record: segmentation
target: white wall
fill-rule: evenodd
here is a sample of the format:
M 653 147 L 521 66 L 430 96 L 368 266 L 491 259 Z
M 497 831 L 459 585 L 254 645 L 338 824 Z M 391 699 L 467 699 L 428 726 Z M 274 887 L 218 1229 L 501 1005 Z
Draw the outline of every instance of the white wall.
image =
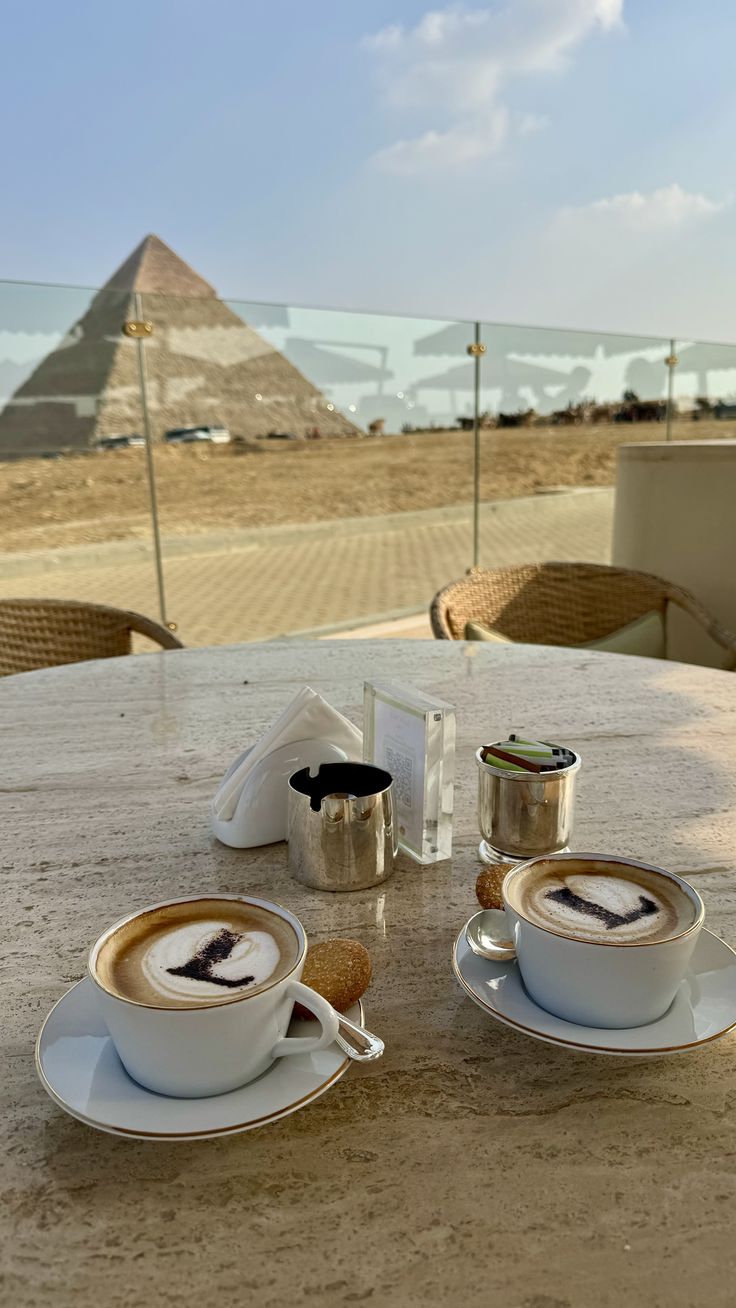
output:
M 620 447 L 618 453 L 613 541 L 613 563 L 661 575 L 689 589 L 726 626 L 736 633 L 736 440 L 661 442 Z M 668 629 L 668 657 L 722 667 L 722 651 L 689 620 L 670 608 L 671 618 Z

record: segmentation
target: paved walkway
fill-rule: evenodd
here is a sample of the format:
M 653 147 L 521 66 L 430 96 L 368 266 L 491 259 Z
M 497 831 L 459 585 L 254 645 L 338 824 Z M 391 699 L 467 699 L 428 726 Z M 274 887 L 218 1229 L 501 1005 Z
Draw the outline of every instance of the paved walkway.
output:
M 175 538 L 164 541 L 168 617 L 177 622 L 179 635 L 187 646 L 234 643 L 302 632 L 329 634 L 332 629 L 356 628 L 427 608 L 434 593 L 447 581 L 463 574 L 472 559 L 472 518 L 468 506 L 373 518 L 343 520 L 221 535 Z M 540 559 L 609 561 L 614 490 L 608 488 L 556 493 L 484 504 L 481 515 L 481 564 L 489 567 Z M 153 563 L 149 548 L 137 541 L 0 558 L 0 594 L 82 598 L 156 615 L 159 611 Z

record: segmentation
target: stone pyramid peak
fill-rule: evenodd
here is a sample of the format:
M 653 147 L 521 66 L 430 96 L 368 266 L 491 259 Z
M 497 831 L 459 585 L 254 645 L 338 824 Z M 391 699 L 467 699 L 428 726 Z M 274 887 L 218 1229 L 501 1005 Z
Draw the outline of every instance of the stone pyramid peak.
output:
M 131 297 L 140 292 L 142 315 L 153 323 L 154 335 L 145 348 L 149 363 L 148 405 L 155 435 L 160 440 L 169 429 L 206 424 L 227 425 L 236 436 L 255 438 L 274 432 L 335 436 L 356 434 L 357 428 L 290 360 L 216 296 L 216 292 L 157 236 L 149 233 L 121 265 L 63 339 L 23 381 L 0 412 L 0 457 L 91 449 L 100 438 L 140 431 L 141 401 L 138 352 L 121 332 L 124 320 L 138 313 Z
M 163 241 L 154 234 L 148 234 L 113 274 L 103 288 L 103 292 L 113 290 L 185 298 L 217 298 L 214 288 L 201 277 Z

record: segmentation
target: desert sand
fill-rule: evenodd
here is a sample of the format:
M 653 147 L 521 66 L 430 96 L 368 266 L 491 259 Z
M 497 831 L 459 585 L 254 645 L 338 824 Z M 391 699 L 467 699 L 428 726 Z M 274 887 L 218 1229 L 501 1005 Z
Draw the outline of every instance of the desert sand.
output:
M 473 433 L 447 431 L 311 442 L 259 441 L 243 446 L 158 447 L 154 453 L 162 534 L 176 535 L 401 512 L 467 503 L 473 496 Z M 147 537 L 151 532 L 145 449 L 131 449 L 0 463 L 0 552 L 28 551 Z M 537 493 L 551 487 L 597 486 L 614 484 L 616 447 L 625 443 L 665 439 L 664 424 L 644 423 L 570 428 L 558 427 L 482 431 L 480 497 L 487 501 Z M 734 437 L 736 425 L 726 422 L 679 422 L 672 427 L 675 439 L 708 439 Z

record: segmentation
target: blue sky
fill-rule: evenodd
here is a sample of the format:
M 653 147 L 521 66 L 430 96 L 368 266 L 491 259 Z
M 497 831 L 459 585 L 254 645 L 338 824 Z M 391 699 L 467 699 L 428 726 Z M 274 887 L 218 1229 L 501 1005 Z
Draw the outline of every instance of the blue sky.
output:
M 4 203 L 0 207 L 0 277 L 99 285 L 147 231 L 156 231 L 227 297 L 328 306 L 736 340 L 736 262 L 733 258 L 736 7 L 728 0 L 513 0 L 443 7 L 407 0 L 375 0 L 369 7 L 346 0 L 130 0 L 124 5 L 76 0 L 29 0 L 4 8 L 0 71 L 7 116 L 2 153 Z

